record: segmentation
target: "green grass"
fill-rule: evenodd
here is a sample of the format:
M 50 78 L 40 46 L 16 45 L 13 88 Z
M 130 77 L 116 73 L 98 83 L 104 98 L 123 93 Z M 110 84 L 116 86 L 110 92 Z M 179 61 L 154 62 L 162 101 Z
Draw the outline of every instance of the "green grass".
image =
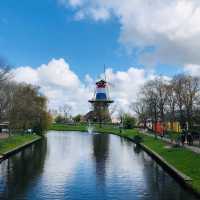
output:
M 200 191 L 200 155 L 193 152 L 187 149 L 183 148 L 175 148 L 177 147 L 166 148 L 167 144 L 163 141 L 157 139 L 157 140 L 151 137 L 145 136 L 144 140 L 144 144 L 151 149 L 157 153 L 162 157 L 169 163 L 172 165 L 181 172 L 186 175 L 192 178 L 192 185 L 196 190 Z
M 49 129 L 49 130 L 64 131 L 87 131 L 87 126 L 85 125 L 77 125 L 79 126 L 74 125 L 70 125 L 56 124 L 52 124 L 50 128 Z
M 29 135 L 14 135 L 4 139 L 0 139 L 0 154 L 3 154 L 7 152 L 12 150 L 13 149 L 17 148 L 17 147 L 29 142 L 30 142 L 38 138 L 40 138 L 40 136 L 36 135 L 32 135 L 33 134 Z
M 143 139 L 143 143 L 148 147 L 157 153 L 178 170 L 184 174 L 192 178 L 192 187 L 200 192 L 200 155 L 193 152 L 187 149 L 183 148 L 179 148 L 175 147 L 167 148 L 165 147 L 170 144 L 168 144 L 162 140 L 153 138 L 154 137 L 147 136 L 141 133 L 139 133 L 139 131 L 135 129 L 131 130 L 124 130 L 120 134 L 119 129 L 113 126 L 108 126 L 100 128 L 97 124 L 95 127 L 95 131 L 98 132 L 106 134 L 106 133 L 110 133 L 121 136 L 132 138 L 137 135 L 140 135 Z M 76 125 L 78 126 L 70 125 L 64 125 L 54 124 L 56 125 L 52 125 L 51 130 L 76 131 L 86 131 L 87 129 L 87 125 Z

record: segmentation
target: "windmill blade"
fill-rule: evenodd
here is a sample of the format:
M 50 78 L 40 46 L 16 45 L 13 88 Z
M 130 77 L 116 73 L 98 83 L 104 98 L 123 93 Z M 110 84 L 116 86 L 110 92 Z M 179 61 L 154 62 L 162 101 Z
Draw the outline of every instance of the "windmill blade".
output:
M 107 82 L 108 85 L 112 87 L 115 87 L 115 84 L 111 83 L 112 82 Z
M 112 87 L 116 87 L 115 86 L 113 83 L 109 82 L 109 79 L 106 75 L 106 66 L 104 64 L 104 70 L 105 80 L 108 86 Z

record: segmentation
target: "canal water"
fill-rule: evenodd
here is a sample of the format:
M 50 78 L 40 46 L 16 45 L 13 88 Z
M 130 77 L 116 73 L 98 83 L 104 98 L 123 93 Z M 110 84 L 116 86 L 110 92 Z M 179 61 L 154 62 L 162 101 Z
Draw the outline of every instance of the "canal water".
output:
M 106 199 L 121 200 L 177 200 L 195 200 L 197 199 L 183 188 L 172 178 L 154 161 L 143 151 L 135 146 L 133 143 L 117 136 L 102 134 L 92 134 L 76 132 L 62 132 L 50 131 L 47 135 L 46 139 L 35 144 L 19 153 L 12 156 L 7 160 L 3 161 L 0 165 L 0 199 L 17 200 L 45 200 L 53 199 L 58 200 L 62 199 L 77 200 L 102 200 Z

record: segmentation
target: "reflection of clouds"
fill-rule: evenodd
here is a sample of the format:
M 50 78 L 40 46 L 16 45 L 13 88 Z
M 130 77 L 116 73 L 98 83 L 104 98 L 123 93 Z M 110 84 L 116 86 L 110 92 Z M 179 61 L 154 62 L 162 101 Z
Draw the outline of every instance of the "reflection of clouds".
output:
M 8 160 L 3 161 L 0 165 L 0 198 L 9 196 L 7 199 L 95 199 L 141 199 L 145 200 L 150 199 L 169 199 L 174 196 L 174 199 L 194 199 L 177 184 L 174 180 L 164 173 L 152 159 L 142 151 L 138 155 L 135 151 L 133 143 L 119 137 L 111 135 L 94 135 L 86 133 L 54 132 L 49 132 L 47 140 L 32 146 L 35 148 L 28 148 L 15 156 L 12 157 Z
M 128 190 L 133 189 L 139 192 L 144 191 L 146 187 L 146 183 L 144 180 L 144 164 L 138 155 L 133 152 L 133 144 L 129 145 L 130 143 L 125 140 L 121 140 L 116 136 L 112 136 L 112 140 L 110 140 L 110 148 L 109 152 L 110 152 L 109 158 L 107 164 L 107 169 L 106 173 L 107 177 L 107 181 L 108 185 L 112 186 L 113 184 L 117 185 L 122 186 L 124 190 Z
M 80 165 L 82 165 L 81 160 L 88 160 L 88 157 L 91 153 L 89 148 L 83 148 L 91 145 L 91 140 L 88 140 L 88 137 L 82 137 L 78 139 L 73 135 L 77 133 L 72 134 L 59 132 L 59 134 L 51 133 L 51 131 L 48 135 L 48 145 L 47 154 L 44 166 L 44 172 L 42 178 L 42 182 L 45 187 L 42 189 L 47 190 L 51 193 L 52 192 L 56 194 L 60 193 L 60 196 L 66 189 L 66 185 L 72 183 Z M 44 193 L 48 193 L 47 191 Z
M 8 160 L 6 160 L 1 163 L 0 164 L 0 193 L 4 191 L 6 187 L 7 181 L 6 173 L 7 175 L 6 171 L 7 171 Z

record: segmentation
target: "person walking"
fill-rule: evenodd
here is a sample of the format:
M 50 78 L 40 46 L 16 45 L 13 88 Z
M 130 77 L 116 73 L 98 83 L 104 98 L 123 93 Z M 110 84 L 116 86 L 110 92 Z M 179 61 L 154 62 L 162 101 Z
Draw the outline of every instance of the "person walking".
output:
M 185 132 L 184 130 L 181 134 L 181 140 L 182 146 L 184 146 L 185 140 Z
M 189 145 L 193 145 L 193 138 L 191 133 L 189 132 L 187 135 L 187 144 Z

